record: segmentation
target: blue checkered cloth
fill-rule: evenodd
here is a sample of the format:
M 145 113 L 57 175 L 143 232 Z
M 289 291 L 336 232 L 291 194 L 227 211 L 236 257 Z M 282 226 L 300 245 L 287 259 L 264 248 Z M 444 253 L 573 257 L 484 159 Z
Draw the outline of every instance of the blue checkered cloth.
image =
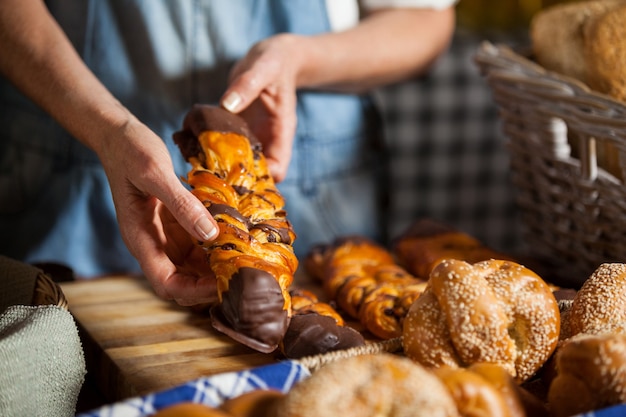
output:
M 624 404 L 614 406 L 586 413 L 579 414 L 572 417 L 623 417 L 626 413 L 626 405 Z
M 282 361 L 277 363 L 239 372 L 225 373 L 197 379 L 171 389 L 132 398 L 77 415 L 77 417 L 144 417 L 149 416 L 166 407 L 183 402 L 192 402 L 199 403 L 214 407 L 221 405 L 225 400 L 236 397 L 247 392 L 264 389 L 272 389 L 288 392 L 294 384 L 310 376 L 309 370 L 299 363 L 292 361 Z
M 226 400 L 254 390 L 267 389 L 276 389 L 286 393 L 298 382 L 310 376 L 308 369 L 297 362 L 291 361 L 285 361 L 240 372 L 225 373 L 197 379 L 171 389 L 132 398 L 96 409 L 89 412 L 77 415 L 77 417 L 147 417 L 164 408 L 183 402 L 194 402 L 216 407 L 220 405 Z M 580 414 L 572 417 L 620 417 L 626 415 L 626 404 L 610 407 L 592 412 Z

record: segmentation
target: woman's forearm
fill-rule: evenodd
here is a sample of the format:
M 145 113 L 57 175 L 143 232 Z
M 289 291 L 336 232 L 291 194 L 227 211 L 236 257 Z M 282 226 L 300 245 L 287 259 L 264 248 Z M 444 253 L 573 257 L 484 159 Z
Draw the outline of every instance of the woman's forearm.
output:
M 35 0 L 3 0 L 0 4 L 0 44 L 3 52 L 0 56 L 0 72 L 27 96 L 40 106 L 77 138 L 97 152 L 106 141 L 104 137 L 111 134 L 111 128 L 123 128 L 132 117 L 97 79 L 85 65 L 61 29 L 48 11 L 43 1 Z
M 301 39 L 305 44 L 300 47 L 301 68 L 297 80 L 298 88 L 313 88 L 328 89 L 345 92 L 361 92 L 382 85 L 402 80 L 425 72 L 448 46 L 454 31 L 455 19 L 453 7 L 444 10 L 424 9 L 382 9 L 367 16 L 354 28 L 341 32 L 334 32 Z

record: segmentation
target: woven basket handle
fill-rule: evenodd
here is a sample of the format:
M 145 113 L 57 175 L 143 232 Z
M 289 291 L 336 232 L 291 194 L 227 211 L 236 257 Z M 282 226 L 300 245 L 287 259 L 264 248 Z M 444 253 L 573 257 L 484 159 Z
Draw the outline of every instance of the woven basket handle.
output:
M 316 371 L 328 363 L 350 357 L 368 354 L 373 354 L 385 352 L 393 353 L 402 349 L 402 337 L 398 337 L 392 339 L 371 343 L 364 345 L 343 350 L 333 351 L 328 353 L 306 357 L 300 359 L 296 361 L 306 367 L 312 373 Z

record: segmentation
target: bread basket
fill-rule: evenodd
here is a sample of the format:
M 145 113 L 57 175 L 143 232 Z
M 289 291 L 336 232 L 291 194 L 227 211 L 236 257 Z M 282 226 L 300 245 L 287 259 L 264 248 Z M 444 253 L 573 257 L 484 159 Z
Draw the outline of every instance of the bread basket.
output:
M 580 284 L 603 262 L 622 262 L 626 261 L 626 153 L 626 104 L 590 90 L 587 86 L 570 78 L 548 71 L 506 45 L 499 45 L 484 41 L 475 53 L 475 60 L 491 90 L 510 152 L 512 181 L 516 189 L 516 199 L 521 215 L 524 239 L 532 253 L 559 264 L 560 276 L 574 284 Z
M 56 281 L 68 279 L 70 269 L 64 266 L 50 263 L 29 264 L 0 254 L 0 314 L 8 307 L 16 305 L 37 306 L 53 305 L 68 310 L 68 302 L 62 290 Z
M 59 285 L 53 281 L 51 277 L 42 272 L 38 274 L 35 283 L 32 305 L 55 305 L 65 309 L 68 309 L 68 303 L 66 298 Z

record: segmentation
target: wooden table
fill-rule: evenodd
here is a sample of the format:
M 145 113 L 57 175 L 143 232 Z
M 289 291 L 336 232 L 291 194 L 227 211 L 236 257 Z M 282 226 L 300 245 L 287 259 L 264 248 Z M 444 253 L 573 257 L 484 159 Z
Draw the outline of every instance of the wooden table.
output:
M 93 280 L 62 283 L 61 287 L 69 303 L 69 309 L 77 321 L 87 361 L 88 374 L 96 383 L 106 402 L 112 402 L 173 387 L 197 378 L 224 372 L 240 370 L 270 363 L 276 360 L 272 354 L 262 354 L 231 340 L 211 327 L 208 314 L 198 312 L 158 298 L 144 278 L 117 276 Z

